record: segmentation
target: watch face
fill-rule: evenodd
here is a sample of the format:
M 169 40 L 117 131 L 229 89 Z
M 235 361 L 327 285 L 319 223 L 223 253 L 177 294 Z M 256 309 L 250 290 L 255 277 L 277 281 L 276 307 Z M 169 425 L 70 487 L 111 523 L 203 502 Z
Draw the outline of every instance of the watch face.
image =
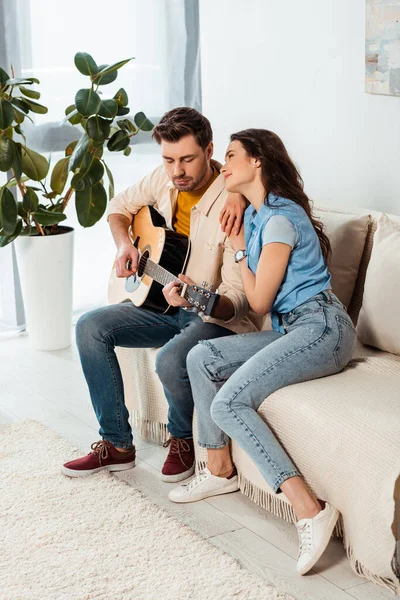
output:
M 246 256 L 246 251 L 242 250 L 238 250 L 235 255 L 235 259 L 236 261 L 240 261 L 242 259 Z

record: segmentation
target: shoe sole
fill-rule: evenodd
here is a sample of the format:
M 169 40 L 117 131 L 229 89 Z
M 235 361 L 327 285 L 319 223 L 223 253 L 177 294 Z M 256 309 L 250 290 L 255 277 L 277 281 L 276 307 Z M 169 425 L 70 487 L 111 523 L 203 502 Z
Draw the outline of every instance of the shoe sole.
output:
M 87 470 L 78 470 L 70 469 L 64 466 L 63 466 L 61 470 L 63 474 L 69 477 L 83 477 L 91 475 L 105 470 L 110 472 L 114 472 L 128 470 L 135 467 L 135 461 L 130 461 L 132 462 L 112 465 L 108 465 L 100 467 L 95 469 Z
M 169 498 L 172 502 L 179 503 L 185 503 L 196 502 L 210 497 L 232 493 L 239 491 L 239 487 L 236 483 L 236 485 L 213 491 L 214 492 L 203 493 L 195 496 L 187 497 L 174 498 L 169 494 Z
M 332 515 L 330 523 L 323 539 L 323 543 L 322 543 L 319 551 L 301 570 L 297 570 L 298 575 L 305 575 L 318 561 L 322 555 L 330 541 L 332 534 L 339 517 L 339 512 L 335 508 L 335 512 Z
M 180 473 L 173 475 L 165 475 L 161 473 L 160 477 L 162 481 L 170 483 L 176 483 L 184 480 L 190 477 L 194 474 L 195 470 L 195 465 L 193 465 L 190 469 L 182 473 Z

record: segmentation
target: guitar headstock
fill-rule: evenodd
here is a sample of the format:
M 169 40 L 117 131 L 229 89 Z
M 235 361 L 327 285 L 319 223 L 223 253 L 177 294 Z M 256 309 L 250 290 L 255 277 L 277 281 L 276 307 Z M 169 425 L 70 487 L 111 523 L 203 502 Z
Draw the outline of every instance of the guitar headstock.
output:
M 197 311 L 200 315 L 213 316 L 216 307 L 219 300 L 219 294 L 215 293 L 211 285 L 205 287 L 207 282 L 203 282 L 201 286 L 196 285 L 188 286 L 185 293 L 185 297 L 188 301 Z

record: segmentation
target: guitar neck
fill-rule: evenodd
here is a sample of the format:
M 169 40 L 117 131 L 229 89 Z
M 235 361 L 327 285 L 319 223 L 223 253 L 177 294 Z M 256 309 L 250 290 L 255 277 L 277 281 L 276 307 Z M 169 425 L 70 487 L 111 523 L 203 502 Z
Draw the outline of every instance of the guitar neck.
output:
M 201 314 L 212 315 L 219 300 L 219 295 L 215 293 L 211 292 L 211 288 L 207 289 L 197 286 L 189 286 L 180 281 L 177 277 L 146 256 L 141 256 L 139 263 L 139 273 L 147 275 L 160 284 L 164 286 L 172 282 L 179 282 L 181 287 L 180 295 L 190 303 Z
M 143 270 L 143 273 L 148 275 L 157 282 L 163 286 L 178 280 L 178 278 L 156 263 L 149 258 L 144 256 L 142 256 L 140 260 L 140 270 Z

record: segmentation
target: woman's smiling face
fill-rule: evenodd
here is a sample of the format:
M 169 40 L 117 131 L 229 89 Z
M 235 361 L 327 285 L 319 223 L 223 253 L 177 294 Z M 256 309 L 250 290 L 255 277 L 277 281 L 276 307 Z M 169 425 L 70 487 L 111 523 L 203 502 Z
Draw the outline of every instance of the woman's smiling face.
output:
M 221 170 L 225 178 L 225 187 L 228 192 L 233 192 L 244 193 L 246 186 L 254 181 L 256 177 L 257 170 L 259 163 L 258 159 L 256 159 L 248 155 L 242 144 L 237 140 L 235 140 L 229 144 L 225 157 L 225 164 Z

